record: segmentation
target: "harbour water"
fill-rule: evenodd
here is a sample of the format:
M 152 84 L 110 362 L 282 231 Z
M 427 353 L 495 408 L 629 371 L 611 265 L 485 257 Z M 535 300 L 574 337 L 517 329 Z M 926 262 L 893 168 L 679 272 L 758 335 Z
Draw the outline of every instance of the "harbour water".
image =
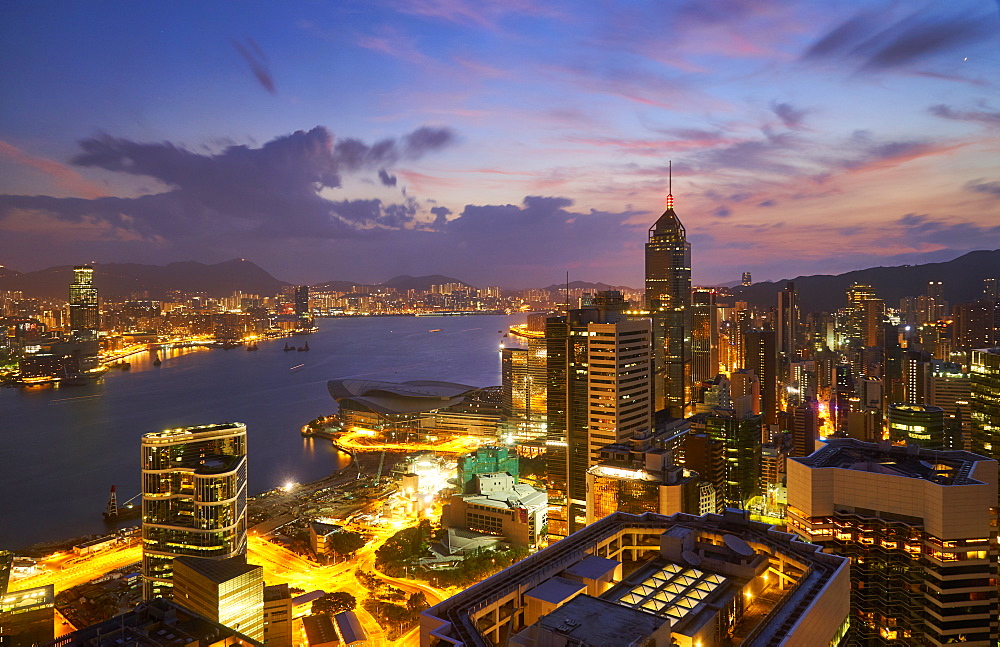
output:
M 160 353 L 162 364 L 156 367 L 147 353 L 130 357 L 131 371 L 110 370 L 100 383 L 83 386 L 0 389 L 0 548 L 16 548 L 38 542 L 103 532 L 108 528 L 101 517 L 112 484 L 117 486 L 119 504 L 139 493 L 141 434 L 173 427 L 228 421 L 244 422 L 248 430 L 249 491 L 254 494 L 290 481 L 305 482 L 326 476 L 350 460 L 322 439 L 303 439 L 298 431 L 308 420 L 337 410 L 325 386 L 328 379 L 350 377 L 399 381 L 421 379 L 450 381 L 477 386 L 500 384 L 499 343 L 508 326 L 525 321 L 523 315 L 452 317 L 388 317 L 321 319 L 316 334 L 262 342 L 257 353 L 242 349 L 187 349 Z M 300 346 L 309 342 L 309 352 L 283 351 L 286 342 Z

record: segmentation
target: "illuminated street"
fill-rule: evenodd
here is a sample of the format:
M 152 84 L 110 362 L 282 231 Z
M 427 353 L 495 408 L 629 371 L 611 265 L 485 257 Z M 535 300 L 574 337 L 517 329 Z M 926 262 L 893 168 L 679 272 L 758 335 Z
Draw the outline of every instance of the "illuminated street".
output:
M 362 439 L 371 439 L 378 433 L 373 430 L 356 427 L 349 432 L 338 437 L 334 443 L 338 446 L 349 451 L 389 451 L 408 452 L 431 451 L 454 454 L 461 454 L 474 450 L 484 443 L 490 442 L 490 439 L 471 436 L 460 436 L 438 443 L 424 443 L 414 442 L 392 443 L 379 440 L 370 440 L 362 441 Z
M 57 593 L 100 577 L 112 571 L 134 563 L 138 564 L 142 557 L 141 545 L 136 545 L 109 549 L 90 556 L 67 560 L 64 566 L 46 567 L 38 573 L 24 578 L 11 581 L 10 590 L 14 591 L 53 584 Z

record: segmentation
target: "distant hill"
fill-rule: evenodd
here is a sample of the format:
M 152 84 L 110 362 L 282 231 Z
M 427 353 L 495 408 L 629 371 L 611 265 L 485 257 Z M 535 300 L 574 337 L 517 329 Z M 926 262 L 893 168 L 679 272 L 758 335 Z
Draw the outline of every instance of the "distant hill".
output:
M 457 279 L 441 275 L 431 275 L 414 277 L 407 275 L 402 275 L 391 278 L 383 284 L 403 293 L 408 290 L 425 291 L 430 291 L 432 285 L 440 285 L 450 283 L 458 283 L 465 287 L 474 287 L 469 284 Z
M 369 288 L 374 286 L 356 282 L 337 280 L 334 280 L 311 285 L 309 289 L 316 291 L 345 292 L 350 292 L 358 288 L 362 289 Z
M 945 300 L 952 304 L 974 301 L 982 296 L 982 279 L 992 277 L 1000 279 L 1000 250 L 978 250 L 947 262 L 889 267 L 878 267 L 854 271 L 834 276 L 828 275 L 801 276 L 791 279 L 736 287 L 731 291 L 740 299 L 761 307 L 776 306 L 777 294 L 789 280 L 794 282 L 803 312 L 831 312 L 846 305 L 846 291 L 852 283 L 868 284 L 874 288 L 876 295 L 892 307 L 897 307 L 901 298 L 926 294 L 928 281 L 942 281 Z
M 318 290 L 341 291 L 363 291 L 367 288 L 372 289 L 388 287 L 404 293 L 408 290 L 415 290 L 419 292 L 429 292 L 432 285 L 440 285 L 450 283 L 457 283 L 466 287 L 474 287 L 469 284 L 458 279 L 441 275 L 432 275 L 415 277 L 407 275 L 400 275 L 392 278 L 380 284 L 366 284 L 355 282 L 339 280 L 334 280 L 312 285 L 311 288 Z
M 277 279 L 250 261 L 235 259 L 215 264 L 206 264 L 195 262 L 178 262 L 162 266 L 126 263 L 94 264 L 94 281 L 102 297 L 120 299 L 135 294 L 148 293 L 150 299 L 163 299 L 171 289 L 186 292 L 204 292 L 213 297 L 229 296 L 235 291 L 266 296 L 277 294 L 286 283 Z M 21 290 L 28 297 L 68 299 L 68 287 L 72 280 L 72 266 L 57 266 L 38 271 L 7 275 L 0 273 L 0 290 Z
M 636 289 L 626 286 L 615 286 L 598 282 L 594 283 L 581 281 L 571 281 L 568 287 L 571 289 L 582 289 L 594 291 L 599 291 L 616 290 L 621 291 L 626 290 L 633 291 Z M 544 289 L 555 293 L 564 291 L 567 287 L 566 284 L 554 284 L 541 289 Z

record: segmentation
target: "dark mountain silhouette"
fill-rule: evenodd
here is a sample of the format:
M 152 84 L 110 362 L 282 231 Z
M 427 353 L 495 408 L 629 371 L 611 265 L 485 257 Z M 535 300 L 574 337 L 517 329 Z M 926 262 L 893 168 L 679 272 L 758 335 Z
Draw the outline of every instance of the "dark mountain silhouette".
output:
M 127 263 L 94 264 L 94 282 L 103 298 L 119 299 L 146 293 L 150 299 L 163 299 L 171 289 L 190 293 L 203 292 L 212 297 L 230 296 L 235 291 L 266 296 L 277 294 L 286 283 L 275 278 L 254 263 L 239 258 L 220 263 L 206 264 L 195 262 L 178 262 L 162 266 Z M 22 290 L 27 297 L 68 299 L 68 287 L 72 280 L 72 266 L 57 266 L 38 271 L 8 275 L 0 274 L 0 290 Z
M 802 312 L 832 312 L 846 305 L 846 291 L 853 282 L 872 285 L 877 297 L 883 299 L 889 307 L 898 307 L 900 298 L 926 294 L 928 281 L 942 281 L 945 300 L 952 304 L 974 301 L 982 297 L 983 278 L 1000 278 L 1000 250 L 978 250 L 947 262 L 889 267 L 878 267 L 854 271 L 834 276 L 828 275 L 801 276 L 786 280 L 756 283 L 750 286 L 733 288 L 732 292 L 738 299 L 763 308 L 777 305 L 777 292 L 785 288 L 787 281 L 793 281 L 799 296 Z

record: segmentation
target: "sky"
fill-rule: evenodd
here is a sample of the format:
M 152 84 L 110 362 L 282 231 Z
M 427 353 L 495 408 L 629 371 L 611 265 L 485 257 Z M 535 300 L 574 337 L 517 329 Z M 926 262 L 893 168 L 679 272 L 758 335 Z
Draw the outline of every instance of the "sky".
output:
M 757 282 L 885 265 L 945 261 L 971 250 L 1000 248 L 1000 7 L 997 0 L 930 2 L 718 0 L 664 1 L 399 0 L 254 2 L 6 1 L 0 13 L 0 264 L 19 271 L 82 263 L 252 260 L 281 280 L 381 282 L 397 275 L 445 274 L 479 286 L 536 287 L 571 279 L 641 287 L 647 230 L 663 210 L 671 162 L 675 208 L 692 243 L 693 279 L 698 286 L 736 282 L 748 270 Z

